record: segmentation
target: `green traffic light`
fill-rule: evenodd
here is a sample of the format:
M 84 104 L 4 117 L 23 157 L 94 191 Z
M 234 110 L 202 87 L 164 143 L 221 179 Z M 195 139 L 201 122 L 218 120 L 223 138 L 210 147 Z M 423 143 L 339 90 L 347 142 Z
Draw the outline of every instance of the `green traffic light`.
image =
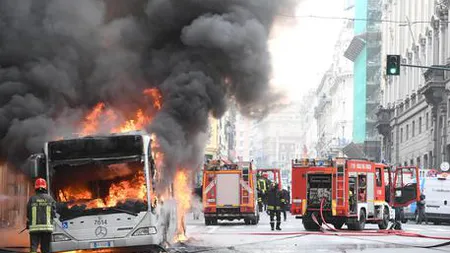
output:
M 397 73 L 397 69 L 395 68 L 390 68 L 390 74 L 396 74 Z

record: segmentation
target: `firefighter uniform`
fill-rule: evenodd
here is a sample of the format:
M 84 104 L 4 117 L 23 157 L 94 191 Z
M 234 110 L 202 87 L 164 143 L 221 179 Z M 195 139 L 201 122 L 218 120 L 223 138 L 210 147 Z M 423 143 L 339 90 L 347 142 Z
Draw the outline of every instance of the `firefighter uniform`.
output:
M 285 189 L 284 188 L 281 192 L 282 199 L 281 200 L 281 211 L 283 214 L 284 221 L 286 221 L 287 217 L 286 213 L 289 209 L 289 205 L 290 195 L 289 191 Z
M 27 206 L 27 228 L 29 229 L 30 239 L 30 250 L 32 253 L 37 252 L 39 245 L 41 246 L 41 252 L 46 253 L 50 252 L 50 247 L 51 235 L 53 231 L 53 219 L 55 218 L 56 204 L 55 200 L 48 194 L 46 192 L 47 187 L 44 179 L 38 178 L 35 184 L 36 195 L 30 197 Z
M 257 187 L 258 191 L 258 205 L 260 210 L 258 211 L 262 212 L 263 206 L 265 206 L 266 202 L 266 198 L 268 187 L 267 182 L 265 178 L 262 177 L 258 179 Z
M 257 202 L 258 200 L 258 206 L 259 212 L 262 212 L 263 210 L 263 204 L 262 197 L 263 195 L 261 190 L 259 189 L 257 189 L 257 193 L 258 197 Z
M 267 209 L 269 213 L 270 217 L 270 220 L 271 230 L 274 230 L 275 225 L 275 221 L 274 219 L 276 216 L 276 228 L 277 230 L 281 230 L 280 226 L 281 224 L 281 212 L 280 214 L 282 199 L 283 199 L 281 191 L 279 191 L 277 185 L 272 185 L 268 192 L 267 196 L 268 202 Z

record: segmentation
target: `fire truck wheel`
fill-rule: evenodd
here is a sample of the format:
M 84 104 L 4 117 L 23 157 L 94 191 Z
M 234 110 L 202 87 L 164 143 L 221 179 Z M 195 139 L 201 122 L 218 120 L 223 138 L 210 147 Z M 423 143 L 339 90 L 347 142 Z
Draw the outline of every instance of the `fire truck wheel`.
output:
M 218 219 L 216 218 L 212 218 L 211 224 L 214 225 L 218 225 Z
M 378 224 L 379 229 L 383 229 L 383 230 L 388 228 L 389 222 L 389 214 L 390 216 L 389 209 L 386 207 L 384 207 L 383 215 L 383 219 Z
M 303 227 L 304 225 L 305 230 L 310 231 L 316 231 L 320 230 L 320 228 L 313 220 L 311 216 L 311 213 L 307 213 L 303 218 L 302 221 Z
M 250 225 L 251 224 L 251 220 L 249 218 L 245 218 L 244 221 L 246 225 Z
M 337 229 L 341 229 L 345 222 L 345 220 L 337 220 L 332 223 L 335 228 Z
M 212 225 L 212 219 L 210 218 L 205 218 L 205 225 L 207 226 Z
M 354 220 L 353 222 L 347 223 L 349 230 L 363 230 L 365 228 L 366 218 L 366 214 L 364 209 L 363 208 L 360 212 L 359 220 Z

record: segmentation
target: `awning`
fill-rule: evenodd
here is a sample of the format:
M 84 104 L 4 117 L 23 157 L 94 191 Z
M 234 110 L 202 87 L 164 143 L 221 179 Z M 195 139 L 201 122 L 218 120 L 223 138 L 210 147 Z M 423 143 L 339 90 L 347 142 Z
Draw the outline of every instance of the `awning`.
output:
M 352 158 L 365 158 L 366 156 L 364 152 L 364 148 L 362 144 L 356 144 L 352 142 L 343 148 L 343 150 L 342 150 L 347 157 Z
M 364 48 L 366 44 L 366 42 L 358 36 L 355 36 L 350 43 L 344 54 L 345 57 L 353 62 L 355 61 L 358 56 L 362 51 Z

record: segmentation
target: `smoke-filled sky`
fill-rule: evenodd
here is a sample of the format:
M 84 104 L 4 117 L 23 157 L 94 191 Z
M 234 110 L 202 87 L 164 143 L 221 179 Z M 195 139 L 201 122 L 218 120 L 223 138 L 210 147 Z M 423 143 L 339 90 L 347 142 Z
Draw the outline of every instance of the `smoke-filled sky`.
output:
M 165 157 L 166 167 L 174 168 L 180 166 L 194 167 L 202 156 L 204 144 L 204 133 L 207 128 L 209 114 L 219 117 L 224 113 L 230 101 L 235 101 L 244 115 L 257 117 L 266 114 L 274 105 L 280 96 L 269 89 L 269 80 L 271 73 L 270 57 L 267 47 L 268 36 L 276 13 L 291 10 L 292 0 L 76 0 L 1 0 L 0 5 L 0 155 L 19 166 L 30 153 L 40 152 L 45 141 L 76 131 L 76 126 L 93 106 L 101 101 L 126 116 L 141 107 L 149 106 L 142 98 L 142 90 L 155 86 L 162 92 L 164 106 L 147 129 L 156 133 Z

